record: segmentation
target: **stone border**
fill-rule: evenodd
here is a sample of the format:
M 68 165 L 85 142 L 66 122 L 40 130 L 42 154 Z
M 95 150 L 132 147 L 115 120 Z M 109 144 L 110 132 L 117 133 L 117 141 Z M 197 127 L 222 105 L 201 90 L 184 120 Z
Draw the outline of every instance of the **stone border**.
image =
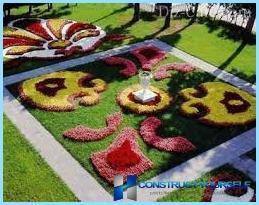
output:
M 80 201 L 112 201 L 112 197 L 65 149 L 18 101 L 5 87 L 4 89 L 4 110 L 8 117 L 12 121 L 39 153 L 68 186 Z M 40 75 L 63 70 L 76 66 L 86 64 L 106 57 L 124 53 L 136 48 L 151 44 L 185 61 L 194 65 L 207 72 L 252 94 L 255 95 L 255 86 L 231 74 L 221 70 L 203 61 L 167 44 L 156 39 L 154 39 L 105 51 L 43 67 L 33 70 L 8 76 L 4 78 L 4 86 L 10 85 L 26 79 L 35 77 Z M 187 180 L 193 180 L 201 176 L 201 175 L 229 162 L 235 158 L 251 150 L 255 147 L 255 128 L 246 132 L 187 161 L 178 166 L 158 175 L 150 180 L 178 180 L 182 179 Z M 150 197 L 150 189 L 147 190 L 141 189 L 141 194 L 138 195 L 140 201 L 154 201 L 158 199 L 158 196 Z M 214 154 L 218 151 L 218 155 Z
M 252 159 L 246 156 L 240 156 L 229 163 L 230 165 L 239 170 L 247 175 L 254 181 L 256 181 L 256 162 Z

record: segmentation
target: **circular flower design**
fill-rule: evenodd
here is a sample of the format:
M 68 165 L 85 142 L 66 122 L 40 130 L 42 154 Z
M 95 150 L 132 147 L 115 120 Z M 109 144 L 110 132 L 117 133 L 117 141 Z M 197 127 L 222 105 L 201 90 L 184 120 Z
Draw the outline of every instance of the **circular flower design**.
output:
M 3 53 L 4 57 L 9 59 L 26 58 L 57 58 L 71 55 L 76 53 L 87 52 L 93 50 L 100 45 L 101 41 L 106 35 L 106 34 L 101 28 L 91 24 L 69 20 L 59 19 L 51 19 L 27 18 L 22 18 L 10 22 L 4 31 L 3 38 L 4 48 Z
M 139 84 L 135 84 L 123 90 L 117 97 L 117 101 L 119 105 L 133 112 L 140 114 L 152 113 L 160 111 L 165 109 L 169 106 L 172 99 L 168 93 L 162 90 L 152 86 L 150 86 L 150 90 L 157 94 L 155 100 L 145 103 L 135 100 L 133 93 L 133 92 L 137 91 L 141 89 L 141 87 Z

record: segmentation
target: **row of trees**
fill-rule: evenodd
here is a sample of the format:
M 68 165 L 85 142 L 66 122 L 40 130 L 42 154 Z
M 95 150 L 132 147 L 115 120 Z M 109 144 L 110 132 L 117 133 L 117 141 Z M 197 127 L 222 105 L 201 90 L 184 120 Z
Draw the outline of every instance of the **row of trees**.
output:
M 222 15 L 219 19 L 221 20 L 221 18 L 225 15 L 231 14 L 232 16 L 236 16 L 240 14 L 243 15 L 243 19 L 247 19 L 247 24 L 245 28 L 247 32 L 251 33 L 256 17 L 256 4 L 254 3 L 220 3 L 218 9 L 219 10 L 220 7 L 225 9 Z M 169 27 L 170 27 L 171 17 L 172 4 L 170 3 L 166 3 L 162 5 L 167 8 L 167 14 L 165 17 L 164 25 L 163 28 L 165 29 Z M 196 22 L 199 5 L 199 3 L 193 3 L 195 4 L 191 4 L 191 9 L 187 12 L 192 12 L 191 23 Z M 132 21 L 137 22 L 140 18 L 140 4 L 135 2 L 134 7 L 134 15 Z M 210 12 L 211 8 L 215 5 L 215 3 L 211 3 L 209 4 L 208 5 L 208 11 L 207 16 L 209 17 Z M 217 12 L 214 18 L 216 18 L 218 14 L 218 12 Z

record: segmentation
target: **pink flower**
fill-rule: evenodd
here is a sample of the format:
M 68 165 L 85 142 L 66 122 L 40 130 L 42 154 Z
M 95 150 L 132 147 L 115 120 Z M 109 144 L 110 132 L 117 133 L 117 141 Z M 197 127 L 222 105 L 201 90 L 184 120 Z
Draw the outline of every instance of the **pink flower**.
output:
M 132 53 L 140 62 L 142 66 L 143 70 L 151 70 L 152 65 L 153 66 L 162 60 L 166 57 L 166 52 L 165 52 L 154 46 L 150 46 L 149 44 L 149 46 L 138 48 L 131 51 L 131 55 Z
M 107 126 L 104 128 L 95 129 L 87 127 L 81 125 L 74 128 L 68 130 L 63 133 L 64 137 L 80 141 L 90 141 L 99 140 L 104 138 L 114 133 L 118 128 L 122 121 L 122 114 L 119 112 L 117 112 L 112 114 L 107 117 L 106 122 Z
M 131 77 L 137 74 L 138 72 L 136 65 L 130 60 L 126 59 L 127 58 L 117 57 L 109 57 L 104 59 L 105 63 L 109 65 L 115 65 L 122 66 L 123 69 L 119 72 L 122 76 L 127 77 Z
M 194 70 L 194 67 L 191 65 L 187 63 L 172 63 L 174 64 L 170 64 L 164 65 L 157 69 L 154 73 L 154 78 L 157 80 L 161 80 L 166 78 L 170 78 L 171 77 L 171 73 L 167 72 L 170 70 L 174 70 L 179 72 L 186 73 L 190 72 Z
M 152 167 L 152 163 L 141 151 L 136 141 L 137 132 L 132 128 L 124 128 L 122 131 L 112 144 L 106 150 L 92 154 L 90 158 L 91 158 L 92 162 L 99 173 L 103 177 L 109 182 L 113 185 L 114 176 L 118 175 L 122 175 L 125 181 L 127 175 L 139 175 L 143 173 L 148 169 Z
M 157 135 L 156 132 L 157 128 L 161 125 L 161 121 L 158 118 L 154 117 L 147 117 L 141 124 L 140 130 L 140 134 L 143 138 L 146 143 L 151 145 L 161 150 L 178 152 L 183 153 L 192 151 L 196 149 L 196 147 L 189 141 L 184 137 L 180 136 L 174 136 L 169 138 L 165 138 Z

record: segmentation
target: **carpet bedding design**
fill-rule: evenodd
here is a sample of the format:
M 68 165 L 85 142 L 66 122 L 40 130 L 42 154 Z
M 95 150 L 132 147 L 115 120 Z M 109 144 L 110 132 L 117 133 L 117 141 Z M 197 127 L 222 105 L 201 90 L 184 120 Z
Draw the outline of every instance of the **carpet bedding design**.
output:
M 122 131 L 111 145 L 104 151 L 97 152 L 92 154 L 91 157 L 92 162 L 97 170 L 101 176 L 105 178 L 109 183 L 113 184 L 114 176 L 118 175 L 122 175 L 125 181 L 128 174 L 129 175 L 139 175 L 143 173 L 147 170 L 151 168 L 153 163 L 142 153 L 136 141 L 137 133 L 135 129 L 126 127 Z
M 189 117 L 194 117 L 203 123 L 211 125 L 220 126 L 243 125 L 249 124 L 254 122 L 256 118 L 256 98 L 246 92 L 241 90 L 226 83 L 220 82 L 208 82 L 200 85 L 197 89 L 193 88 L 188 88 L 181 91 L 180 94 L 183 98 L 185 102 L 182 104 L 180 109 L 182 114 Z
M 107 36 L 105 31 L 99 27 L 89 23 L 73 21 L 74 20 L 58 19 L 23 18 L 21 18 L 10 22 L 7 27 L 5 27 L 3 34 L 3 48 L 4 46 L 3 54 L 4 58 L 9 59 L 31 58 L 42 59 L 53 59 L 65 57 L 80 53 L 86 53 L 94 50 L 102 44 L 102 42 L 109 40 L 122 41 L 125 37 L 119 34 Z
M 76 109 L 76 99 L 80 98 L 79 104 L 85 106 L 89 106 L 97 104 L 99 101 L 100 97 L 99 93 L 104 91 L 107 86 L 104 80 L 94 78 L 91 74 L 78 71 L 63 71 L 61 72 L 55 72 L 27 80 L 23 82 L 19 85 L 19 95 L 22 100 L 32 106 L 41 109 L 49 111 L 71 111 Z
M 237 129 L 244 125 L 248 126 L 254 123 L 256 118 L 256 100 L 254 96 L 227 83 L 209 80 L 191 82 L 184 85 L 177 79 L 171 84 L 166 84 L 178 75 L 180 80 L 195 74 L 199 69 L 190 64 L 183 62 L 168 62 L 166 52 L 152 45 L 148 45 L 131 50 L 124 55 L 103 57 L 91 70 L 88 66 L 74 69 L 46 74 L 20 82 L 18 86 L 18 94 L 21 101 L 30 107 L 43 110 L 44 114 L 52 112 L 64 112 L 77 110 L 73 113 L 81 112 L 79 120 L 73 119 L 67 123 L 65 128 L 61 128 L 61 139 L 68 143 L 73 152 L 73 145 L 79 145 L 90 150 L 83 150 L 88 154 L 80 163 L 90 162 L 90 169 L 86 168 L 89 172 L 98 173 L 99 178 L 111 187 L 115 175 L 122 175 L 126 181 L 127 175 L 135 175 L 139 176 L 150 170 L 157 174 L 173 166 L 178 163 L 182 163 L 181 156 L 185 160 L 190 156 L 192 157 L 203 149 L 204 145 L 194 138 L 186 126 L 181 134 L 172 134 L 171 130 L 182 131 L 181 122 L 193 121 L 200 130 L 204 129 L 200 139 L 205 136 L 207 130 L 198 126 L 203 126 L 212 129 L 224 128 Z M 4 54 L 6 58 L 35 57 L 62 57 L 95 48 L 106 35 L 100 28 L 91 24 L 59 19 L 19 19 L 10 23 L 4 34 Z M 151 71 L 154 77 L 153 85 L 148 88 L 158 95 L 151 102 L 143 103 L 135 99 L 133 93 L 141 89 L 141 85 L 136 83 L 139 73 L 144 70 Z M 204 194 L 203 201 L 217 201 L 220 194 L 208 188 Z M 216 180 L 225 179 L 238 179 L 238 177 L 223 174 L 212 178 Z M 161 163 L 157 166 L 156 157 L 150 157 L 154 153 L 162 156 L 159 161 L 170 163 L 170 167 Z M 93 110 L 100 115 L 97 122 L 91 123 Z M 170 127 L 169 135 L 165 134 L 160 130 L 163 126 Z M 111 92 L 110 87 L 114 88 L 114 81 L 118 81 L 119 87 L 115 86 L 116 92 Z M 254 193 L 252 197 L 248 196 L 243 200 L 255 200 Z M 113 72 L 110 76 L 103 75 L 104 72 Z M 121 39 L 121 36 L 113 35 L 113 39 Z M 228 195 L 232 190 L 224 190 Z M 98 126 L 99 120 L 105 123 Z M 170 86 L 178 88 L 172 91 Z M 57 113 L 67 115 L 72 113 Z M 166 64 L 159 65 L 165 60 Z M 103 103 L 108 99 L 109 104 Z M 217 134 L 212 140 L 216 141 Z M 173 118 L 168 121 L 167 116 Z M 106 112 L 100 113 L 103 108 Z M 142 141 L 141 147 L 138 138 Z M 136 59 L 140 64 L 134 63 Z M 131 54 L 131 59 L 126 58 Z M 85 112 L 88 108 L 90 112 Z M 254 190 L 249 190 L 250 194 Z

